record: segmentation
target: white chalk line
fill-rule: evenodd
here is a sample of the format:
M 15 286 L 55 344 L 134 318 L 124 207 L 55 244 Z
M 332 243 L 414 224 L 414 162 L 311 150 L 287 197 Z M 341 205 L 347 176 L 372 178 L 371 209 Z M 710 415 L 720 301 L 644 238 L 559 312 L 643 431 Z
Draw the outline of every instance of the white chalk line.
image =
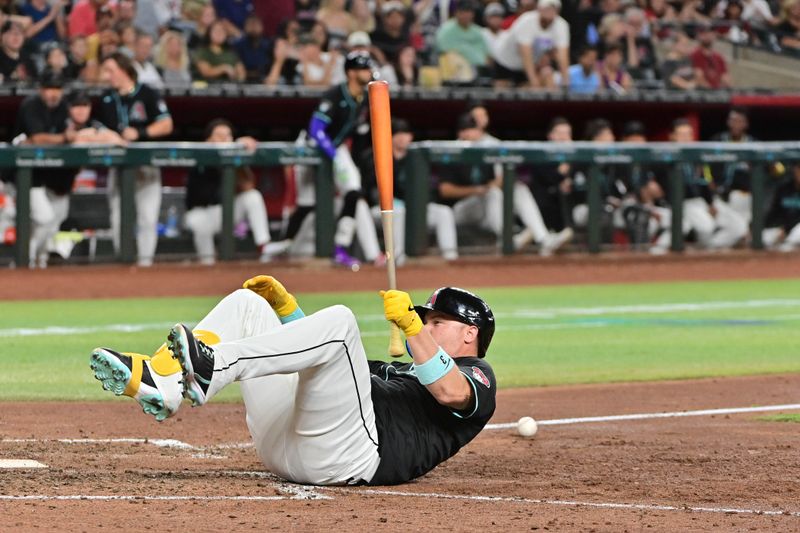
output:
M 762 300 L 728 301 L 695 302 L 609 306 L 519 309 L 509 312 L 500 312 L 495 315 L 501 319 L 553 319 L 565 316 L 592 316 L 672 312 L 685 312 L 782 307 L 800 307 L 800 299 L 766 299 Z M 131 333 L 158 330 L 167 330 L 173 323 L 113 324 L 81 327 L 63 326 L 5 328 L 0 330 L 0 337 L 20 337 L 50 335 L 72 335 L 109 332 L 120 332 Z M 593 324 L 568 325 L 554 324 L 524 326 L 515 329 L 563 329 L 567 327 L 597 327 Z M 386 321 L 382 314 L 359 315 L 358 320 L 362 322 Z M 363 336 L 379 335 L 379 332 L 364 332 Z M 786 319 L 794 319 L 797 315 L 789 315 Z
M 74 444 L 78 445 L 87 444 L 115 444 L 119 443 L 138 444 L 150 444 L 159 447 L 173 448 L 197 451 L 202 451 L 204 448 L 199 448 L 179 440 L 171 439 L 124 438 L 101 438 L 49 439 L 23 438 L 6 438 L 0 439 L 0 443 L 35 443 L 56 442 L 64 444 Z
M 578 501 L 563 500 L 534 499 L 511 497 L 460 495 L 435 493 L 421 493 L 374 489 L 354 489 L 321 487 L 325 489 L 349 493 L 392 496 L 432 498 L 455 500 L 520 503 L 525 504 L 602 508 L 607 509 L 640 510 L 694 512 L 726 514 L 746 514 L 776 516 L 778 515 L 800 517 L 800 512 L 781 510 L 764 510 L 733 508 L 723 508 L 650 504 Z
M 800 410 L 800 404 L 784 404 L 778 405 L 732 408 L 725 408 L 655 413 L 645 413 L 621 415 L 586 417 L 543 420 L 537 420 L 538 425 L 542 426 L 605 422 L 671 418 L 751 413 L 790 410 Z M 516 428 L 517 422 L 508 423 L 487 424 L 484 429 L 489 430 L 509 429 Z

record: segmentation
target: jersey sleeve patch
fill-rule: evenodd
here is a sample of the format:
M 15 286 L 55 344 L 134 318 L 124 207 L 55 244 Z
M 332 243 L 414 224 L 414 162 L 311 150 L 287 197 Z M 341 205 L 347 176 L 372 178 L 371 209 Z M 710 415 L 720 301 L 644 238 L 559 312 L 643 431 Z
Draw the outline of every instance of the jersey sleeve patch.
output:
M 472 377 L 477 381 L 484 385 L 487 388 L 491 388 L 491 383 L 487 376 L 483 372 L 481 369 L 475 366 L 471 366 L 471 371 Z

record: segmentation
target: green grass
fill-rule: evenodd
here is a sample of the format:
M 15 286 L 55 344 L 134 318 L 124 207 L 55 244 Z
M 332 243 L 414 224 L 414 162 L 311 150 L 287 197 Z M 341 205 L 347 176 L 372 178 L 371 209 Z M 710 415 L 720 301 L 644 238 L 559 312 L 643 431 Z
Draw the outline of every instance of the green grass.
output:
M 800 423 L 800 414 L 779 414 L 775 415 L 760 417 L 759 420 L 770 422 L 787 422 Z
M 800 372 L 800 280 L 640 284 L 484 289 L 478 291 L 496 311 L 498 328 L 488 356 L 502 387 L 642 380 L 653 380 L 791 372 Z M 0 302 L 0 328 L 2 371 L 0 375 L 0 399 L 104 399 L 111 396 L 103 391 L 88 370 L 88 355 L 95 345 L 149 353 L 162 343 L 169 326 L 178 321 L 195 324 L 219 298 L 180 298 L 28 302 Z M 381 303 L 375 292 L 297 295 L 307 313 L 338 302 L 351 307 L 359 320 L 367 353 L 376 358 L 386 351 L 387 338 Z M 141 331 L 110 331 L 109 325 L 137 325 Z M 412 292 L 415 302 L 424 302 L 428 291 Z M 220 399 L 237 399 L 238 391 L 230 389 Z M 73 328 L 65 331 L 41 332 L 45 327 Z M 683 304 L 698 304 L 705 307 L 692 309 Z M 25 336 L 24 327 L 38 330 Z

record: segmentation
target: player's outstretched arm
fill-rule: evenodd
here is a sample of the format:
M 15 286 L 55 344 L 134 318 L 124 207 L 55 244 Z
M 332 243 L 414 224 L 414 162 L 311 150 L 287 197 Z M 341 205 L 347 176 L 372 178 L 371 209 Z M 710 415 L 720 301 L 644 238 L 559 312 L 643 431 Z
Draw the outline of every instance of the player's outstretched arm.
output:
M 283 285 L 274 277 L 266 275 L 260 275 L 249 279 L 243 283 L 243 288 L 254 292 L 265 299 L 275 311 L 283 324 L 306 316 L 300 308 L 295 297 L 287 291 Z
M 403 330 L 407 338 L 418 379 L 429 391 L 440 404 L 458 410 L 466 409 L 471 404 L 472 389 L 451 356 L 445 352 L 427 330 L 425 330 L 421 319 L 415 310 L 408 293 L 396 290 L 380 292 L 384 300 L 384 309 L 387 320 L 394 322 Z

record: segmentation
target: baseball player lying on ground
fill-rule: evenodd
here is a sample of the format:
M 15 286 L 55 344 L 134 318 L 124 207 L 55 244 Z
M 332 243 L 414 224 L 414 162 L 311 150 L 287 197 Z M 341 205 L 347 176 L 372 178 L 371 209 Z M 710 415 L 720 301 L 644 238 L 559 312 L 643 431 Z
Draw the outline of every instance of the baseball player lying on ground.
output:
M 290 481 L 322 485 L 402 483 L 422 475 L 453 455 L 479 433 L 495 411 L 496 380 L 484 357 L 495 330 L 493 313 L 482 299 L 462 289 L 447 287 L 436 290 L 424 306 L 413 307 L 408 293 L 394 290 L 381 292 L 386 318 L 404 330 L 413 364 L 367 361 L 356 318 L 348 308 L 337 304 L 305 317 L 293 296 L 271 276 L 257 276 L 218 303 L 193 331 L 180 323 L 169 332 L 168 341 L 151 357 L 99 348 L 92 353 L 89 365 L 106 390 L 133 397 L 159 421 L 176 413 L 184 396 L 201 406 L 227 385 L 239 380 L 246 409 L 246 420 L 258 454 L 268 470 Z

